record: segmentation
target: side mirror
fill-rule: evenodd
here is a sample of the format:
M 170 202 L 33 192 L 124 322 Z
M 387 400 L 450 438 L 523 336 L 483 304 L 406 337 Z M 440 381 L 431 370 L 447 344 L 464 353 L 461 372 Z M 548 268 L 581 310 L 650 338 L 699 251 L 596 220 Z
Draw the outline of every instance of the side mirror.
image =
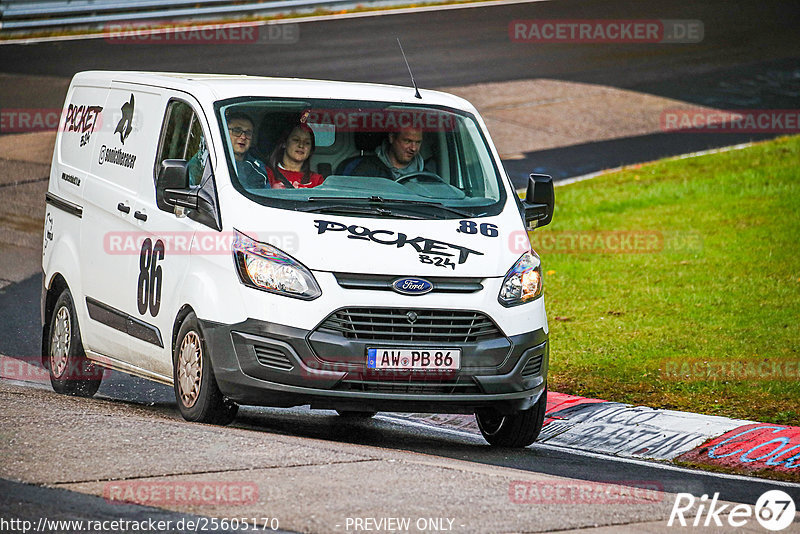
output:
M 525 200 L 522 203 L 524 210 L 525 221 L 528 228 L 536 228 L 544 226 L 550 223 L 552 219 L 554 210 L 554 189 L 551 176 L 539 174 L 531 174 L 528 182 Z M 535 225 L 531 224 L 535 221 Z
M 172 212 L 175 206 L 196 209 L 198 205 L 197 192 L 189 187 L 189 174 L 187 160 L 167 159 L 162 162 L 156 181 L 156 199 L 158 208 L 164 211 Z

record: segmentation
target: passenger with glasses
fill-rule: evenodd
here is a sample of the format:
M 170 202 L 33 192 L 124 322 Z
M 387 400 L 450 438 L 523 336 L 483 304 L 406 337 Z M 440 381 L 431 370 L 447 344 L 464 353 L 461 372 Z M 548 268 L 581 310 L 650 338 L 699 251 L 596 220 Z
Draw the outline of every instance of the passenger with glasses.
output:
M 227 126 L 233 151 L 237 175 L 240 183 L 247 189 L 260 189 L 271 188 L 266 165 L 260 160 L 249 153 L 254 133 L 254 123 L 247 114 L 235 111 L 227 114 Z

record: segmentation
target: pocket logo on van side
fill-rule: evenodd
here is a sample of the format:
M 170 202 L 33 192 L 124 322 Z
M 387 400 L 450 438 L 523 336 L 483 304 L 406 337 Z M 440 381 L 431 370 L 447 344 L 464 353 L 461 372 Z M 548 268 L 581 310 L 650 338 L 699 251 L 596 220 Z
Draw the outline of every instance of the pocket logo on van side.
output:
M 428 293 L 433 290 L 433 284 L 425 279 L 404 277 L 406 278 L 400 278 L 394 281 L 392 285 L 393 290 L 399 293 L 409 295 L 420 295 Z

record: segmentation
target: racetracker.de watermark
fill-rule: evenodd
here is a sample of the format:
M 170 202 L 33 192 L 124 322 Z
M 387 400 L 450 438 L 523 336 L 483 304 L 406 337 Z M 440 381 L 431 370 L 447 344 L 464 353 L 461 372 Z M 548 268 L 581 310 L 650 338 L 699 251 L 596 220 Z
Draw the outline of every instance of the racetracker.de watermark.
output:
M 764 359 L 760 360 L 742 361 L 686 359 L 664 359 L 659 367 L 663 380 L 677 381 L 800 381 L 800 360 L 772 361 Z
M 161 44 L 168 45 L 183 44 L 192 45 L 249 44 L 272 45 L 293 44 L 299 42 L 300 27 L 297 23 L 277 24 L 248 24 L 244 25 L 212 24 L 197 26 L 178 25 L 167 22 L 151 22 L 147 23 L 111 23 L 105 26 L 106 41 L 111 44 L 133 45 L 140 44 Z
M 604 43 L 631 43 L 635 44 L 658 43 L 700 43 L 704 36 L 704 23 L 699 20 L 635 20 L 589 19 L 534 19 L 532 20 L 514 20 L 510 22 L 508 32 L 511 41 L 519 43 L 577 43 L 581 44 Z
M 0 133 L 4 134 L 9 133 L 25 133 L 30 132 L 53 131 L 57 130 L 61 122 L 62 108 L 2 108 L 0 111 Z M 66 124 L 64 128 L 69 128 Z
M 654 230 L 630 230 L 608 231 L 582 230 L 546 231 L 528 232 L 519 230 L 510 232 L 508 244 L 510 250 L 520 254 L 532 247 L 540 254 L 647 254 L 662 253 L 697 254 L 703 250 L 703 236 L 697 232 L 665 232 Z
M 522 231 L 513 231 L 509 237 L 509 247 L 516 252 L 524 252 L 530 244 L 538 253 L 547 254 L 553 253 L 630 254 L 655 253 L 663 251 L 664 247 L 664 235 L 659 231 L 558 231 L 529 233 Z
M 100 131 L 103 126 L 103 106 L 76 104 L 68 103 L 64 109 L 58 108 L 8 108 L 0 109 L 0 133 L 20 133 L 45 131 L 76 132 L 80 134 L 90 134 L 96 131 Z
M 382 131 L 393 132 L 412 129 L 427 132 L 453 131 L 456 127 L 455 114 L 428 110 L 350 109 L 311 109 L 306 118 L 306 122 L 313 125 L 325 125 L 330 126 L 341 132 L 378 132 Z
M 660 118 L 660 129 L 665 132 L 698 133 L 763 133 L 796 134 L 800 133 L 800 109 L 752 109 L 730 110 L 692 109 L 670 109 L 662 111 Z
M 113 255 L 140 255 L 145 242 L 149 238 L 151 246 L 154 241 L 160 241 L 163 255 L 183 255 L 187 254 L 202 255 L 218 255 L 231 254 L 233 250 L 233 243 L 236 238 L 234 232 L 193 231 L 174 231 L 153 233 L 132 231 L 115 231 L 104 234 L 103 241 L 103 247 L 106 254 Z M 299 251 L 299 237 L 297 233 L 289 231 L 269 231 L 257 232 L 249 231 L 245 233 L 257 241 L 274 246 L 287 253 L 293 253 Z
M 0 378 L 10 380 L 50 384 L 50 371 L 42 366 L 42 356 L 19 356 L 13 357 L 0 355 Z M 113 371 L 95 364 L 88 360 L 70 360 L 66 363 L 67 367 L 59 370 L 61 380 L 97 380 L 107 378 Z
M 259 502 L 259 486 L 253 482 L 231 481 L 204 482 L 198 481 L 118 481 L 105 484 L 103 494 L 106 501 L 112 504 L 135 504 L 151 506 L 180 505 L 203 506 L 226 505 L 249 505 Z
M 634 480 L 632 481 L 595 482 L 541 481 L 512 481 L 509 486 L 509 500 L 515 504 L 646 504 L 663 501 L 664 487 L 660 481 L 650 481 Z
M 361 373 L 352 373 L 350 378 L 374 383 L 382 382 L 398 391 L 424 393 L 431 387 L 440 387 L 447 389 L 455 385 L 458 381 L 459 370 L 450 368 L 442 368 L 441 364 L 448 355 L 452 358 L 452 351 L 409 351 L 408 357 L 404 358 L 398 354 L 398 359 L 407 361 L 398 361 L 396 367 L 391 368 L 367 366 Z M 354 362 L 353 355 L 345 351 L 340 353 L 327 353 L 322 355 L 323 361 L 314 359 L 303 360 L 296 370 L 292 370 L 292 375 L 307 382 L 331 383 L 340 379 L 342 362 Z M 390 358 L 400 352 L 396 350 L 389 350 Z

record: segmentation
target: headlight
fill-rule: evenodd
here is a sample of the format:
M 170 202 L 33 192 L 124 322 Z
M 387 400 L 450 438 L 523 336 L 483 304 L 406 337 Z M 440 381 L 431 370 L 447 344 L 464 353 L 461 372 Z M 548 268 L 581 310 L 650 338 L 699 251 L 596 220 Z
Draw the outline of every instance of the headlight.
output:
M 233 253 L 234 259 L 241 282 L 250 287 L 287 296 L 308 300 L 315 299 L 321 295 L 321 291 L 315 279 L 309 270 L 295 259 L 276 248 L 268 244 L 256 241 L 234 229 Z
M 523 254 L 507 274 L 501 287 L 498 299 L 502 305 L 507 307 L 521 304 L 537 298 L 542 294 L 543 286 L 540 261 L 535 252 L 529 251 Z

